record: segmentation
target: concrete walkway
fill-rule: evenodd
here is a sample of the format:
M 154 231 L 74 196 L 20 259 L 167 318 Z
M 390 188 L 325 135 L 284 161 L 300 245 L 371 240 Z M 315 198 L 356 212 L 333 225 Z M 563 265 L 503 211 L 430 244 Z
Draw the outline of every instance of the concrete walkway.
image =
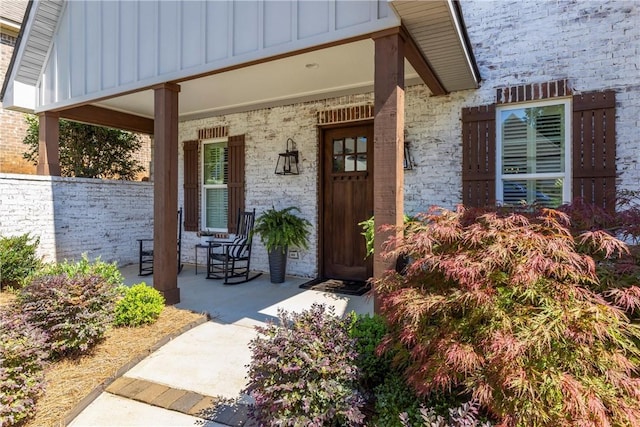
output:
M 196 327 L 175 338 L 144 359 L 114 382 L 70 422 L 69 426 L 253 426 L 252 422 L 247 420 L 247 407 L 252 401 L 242 391 L 246 385 L 247 365 L 250 361 L 249 341 L 256 336 L 254 327 L 276 319 L 278 309 L 300 311 L 310 307 L 314 303 L 323 303 L 334 307 L 338 316 L 353 310 L 359 313 L 372 313 L 373 303 L 364 297 L 339 295 L 298 288 L 309 279 L 289 277 L 283 284 L 270 284 L 268 274 L 246 284 L 226 286 L 219 281 L 206 279 L 202 273 L 195 275 L 194 267 L 187 264 L 178 277 L 182 300 L 176 307 L 209 314 L 212 320 Z M 137 265 L 122 268 L 128 285 L 145 281 L 151 285 L 152 277 L 137 277 Z

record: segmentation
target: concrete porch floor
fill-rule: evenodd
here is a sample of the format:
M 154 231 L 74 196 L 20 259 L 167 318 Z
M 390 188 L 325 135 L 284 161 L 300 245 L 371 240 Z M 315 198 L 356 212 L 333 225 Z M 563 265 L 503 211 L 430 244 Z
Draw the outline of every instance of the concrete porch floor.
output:
M 298 286 L 311 279 L 288 276 L 283 284 L 271 284 L 267 273 L 248 283 L 226 286 L 219 280 L 208 280 L 200 268 L 197 276 L 193 265 L 187 264 L 177 278 L 182 301 L 175 307 L 209 314 L 212 320 L 190 330 L 172 340 L 134 366 L 84 409 L 69 425 L 74 426 L 204 426 L 253 426 L 246 418 L 246 404 L 252 400 L 242 392 L 247 384 L 247 366 L 252 358 L 247 344 L 256 336 L 255 326 L 276 319 L 278 308 L 299 312 L 318 302 L 333 306 L 338 316 L 353 311 L 364 314 L 373 312 L 373 301 L 363 296 L 347 296 L 302 289 Z M 153 276 L 139 277 L 137 264 L 121 268 L 127 285 L 143 282 L 153 284 Z M 221 397 L 235 400 L 235 405 L 223 408 L 207 408 L 203 411 L 195 411 L 211 397 Z
M 288 311 L 300 311 L 308 308 L 314 303 L 323 303 L 334 307 L 337 315 L 342 315 L 353 310 L 359 314 L 373 313 L 373 301 L 365 296 L 350 296 L 300 289 L 299 285 L 308 282 L 310 278 L 287 276 L 284 283 L 276 284 L 270 283 L 269 274 L 265 273 L 250 282 L 236 285 L 224 285 L 221 280 L 206 279 L 205 268 L 199 265 L 197 276 L 195 272 L 195 265 L 185 264 L 178 277 L 181 301 L 175 307 L 209 314 L 213 320 L 223 323 L 252 327 L 268 320 L 276 320 L 277 310 L 282 308 Z M 125 284 L 130 285 L 143 282 L 153 286 L 153 276 L 138 276 L 138 264 L 131 264 L 120 269 L 125 278 Z

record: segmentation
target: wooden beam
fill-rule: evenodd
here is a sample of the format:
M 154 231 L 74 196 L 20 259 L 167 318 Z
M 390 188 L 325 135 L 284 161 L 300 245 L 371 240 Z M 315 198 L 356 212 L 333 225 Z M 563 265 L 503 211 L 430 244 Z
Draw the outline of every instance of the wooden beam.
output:
M 44 112 L 39 115 L 39 145 L 37 171 L 38 175 L 61 176 L 61 171 L 59 160 L 59 115 L 54 112 Z
M 154 134 L 154 120 L 144 117 L 117 111 L 104 108 L 92 105 L 86 105 L 65 110 L 58 111 L 61 118 L 93 125 L 109 127 L 139 133 L 150 134 Z
M 177 220 L 178 174 L 178 95 L 181 87 L 172 83 L 166 83 L 154 87 L 154 200 L 154 287 L 163 294 L 166 304 L 171 305 L 180 302 L 180 291 L 177 285 L 178 262 L 177 257 L 177 229 L 179 225 Z
M 433 95 L 445 95 L 449 93 L 444 87 L 415 42 L 407 30 L 403 27 L 401 27 L 400 32 L 405 44 L 405 50 L 404 55 L 423 81 L 429 88 Z
M 399 226 L 403 224 L 403 201 L 404 171 L 403 166 L 404 138 L 404 40 L 398 33 L 386 35 L 375 39 L 374 111 L 374 209 L 375 225 L 374 278 L 380 278 L 386 270 L 394 268 L 396 262 L 382 257 L 382 245 L 393 232 L 380 232 L 379 227 L 384 224 Z

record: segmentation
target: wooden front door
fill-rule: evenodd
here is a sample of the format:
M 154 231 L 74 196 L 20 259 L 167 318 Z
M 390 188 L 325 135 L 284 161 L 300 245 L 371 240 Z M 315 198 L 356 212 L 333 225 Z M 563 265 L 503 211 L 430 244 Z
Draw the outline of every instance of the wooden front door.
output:
M 372 276 L 372 257 L 366 258 L 366 245 L 359 223 L 373 216 L 373 124 L 350 126 L 325 130 L 323 134 L 322 163 L 323 172 L 322 187 L 323 216 L 322 225 L 322 270 L 323 278 L 330 278 L 346 280 L 366 280 Z

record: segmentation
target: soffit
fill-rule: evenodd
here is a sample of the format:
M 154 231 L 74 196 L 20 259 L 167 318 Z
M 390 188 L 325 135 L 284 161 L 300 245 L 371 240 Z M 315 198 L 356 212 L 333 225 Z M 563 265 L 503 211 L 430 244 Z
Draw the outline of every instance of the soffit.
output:
M 31 16 L 29 20 L 31 27 L 27 37 L 24 43 L 25 54 L 21 62 L 16 74 L 15 80 L 30 85 L 35 86 L 40 76 L 42 69 L 42 64 L 45 62 L 51 40 L 56 28 L 58 20 L 64 5 L 64 0 L 48 0 L 34 3 L 35 10 L 31 10 Z
M 429 64 L 445 88 L 448 92 L 477 88 L 480 79 L 472 52 L 466 38 L 466 32 L 458 4 L 450 0 L 438 1 L 392 0 L 391 5 L 414 40 Z
M 2 0 L 0 3 L 0 18 L 8 20 L 18 25 L 21 23 L 24 17 L 25 11 L 28 4 L 28 0 Z

